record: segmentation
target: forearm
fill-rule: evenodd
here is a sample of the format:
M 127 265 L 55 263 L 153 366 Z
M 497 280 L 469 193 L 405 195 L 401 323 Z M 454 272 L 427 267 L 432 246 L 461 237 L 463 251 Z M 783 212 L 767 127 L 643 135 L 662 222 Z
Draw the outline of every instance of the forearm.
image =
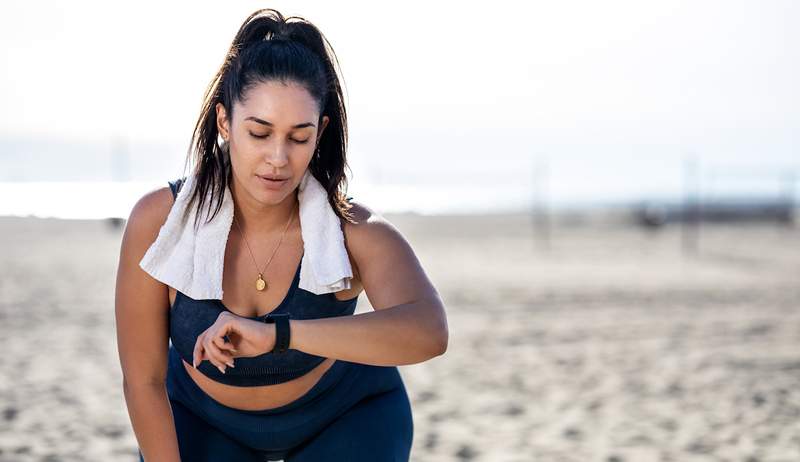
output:
M 413 364 L 425 361 L 443 353 L 447 342 L 446 326 L 443 321 L 431 319 L 430 312 L 423 304 L 427 301 L 400 305 L 385 309 L 348 316 L 290 321 L 291 334 L 289 347 L 311 354 L 371 365 L 388 366 Z
M 176 432 L 165 385 L 139 385 L 131 386 L 124 383 L 123 388 L 129 415 L 140 450 L 146 462 L 180 462 L 180 456 Z

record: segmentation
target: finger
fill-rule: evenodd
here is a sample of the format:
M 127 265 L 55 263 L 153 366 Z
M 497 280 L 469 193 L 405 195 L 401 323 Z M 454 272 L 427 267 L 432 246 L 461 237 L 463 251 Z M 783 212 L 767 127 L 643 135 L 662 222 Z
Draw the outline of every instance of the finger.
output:
M 216 347 L 220 349 L 221 352 L 225 357 L 224 363 L 233 368 L 233 355 L 230 351 L 234 349 L 230 343 L 226 343 L 219 337 L 215 337 L 212 341 Z
M 234 347 L 232 342 L 230 341 L 228 336 L 227 335 L 220 338 L 218 337 L 216 342 L 217 346 L 224 350 L 225 350 L 229 351 L 233 353 L 237 352 L 237 351 Z
M 230 361 L 226 353 L 222 352 L 216 344 L 214 343 L 212 338 L 207 338 L 204 342 L 204 347 L 206 352 L 210 359 L 209 360 L 223 373 L 225 373 L 226 363 Z
M 221 350 L 228 354 L 232 358 L 236 352 L 236 348 L 234 348 L 232 343 L 227 343 L 222 339 L 217 336 L 214 340 L 214 344 Z
M 235 326 L 231 326 L 228 332 L 222 339 L 223 339 L 225 343 L 223 344 L 230 347 L 230 351 L 236 353 L 239 351 L 234 348 L 233 340 L 232 342 L 231 336 L 236 333 L 236 331 Z
M 192 356 L 193 358 L 193 366 L 196 370 L 198 364 L 202 363 L 203 357 L 203 342 L 204 334 L 201 334 L 197 339 L 194 347 Z

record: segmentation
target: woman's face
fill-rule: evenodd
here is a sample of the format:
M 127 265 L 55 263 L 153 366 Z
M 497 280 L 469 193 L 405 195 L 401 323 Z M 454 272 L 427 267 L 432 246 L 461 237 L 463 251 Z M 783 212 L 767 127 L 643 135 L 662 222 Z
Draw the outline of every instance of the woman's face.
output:
M 219 102 L 216 107 L 218 129 L 221 135 L 229 144 L 233 180 L 259 202 L 274 204 L 281 202 L 298 186 L 314 154 L 318 140 L 329 120 L 328 116 L 323 117 L 322 124 L 318 127 L 319 111 L 316 102 L 305 88 L 295 83 L 271 81 L 260 83 L 250 89 L 245 95 L 244 101 L 234 103 L 232 120 L 228 123 L 224 106 Z M 286 181 L 274 182 L 263 178 L 267 176 L 278 177 Z

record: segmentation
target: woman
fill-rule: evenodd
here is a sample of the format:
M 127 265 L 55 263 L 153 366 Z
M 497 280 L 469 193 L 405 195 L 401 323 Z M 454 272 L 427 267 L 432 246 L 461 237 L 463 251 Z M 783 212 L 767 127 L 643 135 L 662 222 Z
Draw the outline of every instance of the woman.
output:
M 223 270 L 224 300 L 195 300 L 151 277 L 138 265 L 164 223 L 183 180 L 145 194 L 132 209 L 123 237 L 116 287 L 117 335 L 126 402 L 142 460 L 153 461 L 407 461 L 414 431 L 408 396 L 396 366 L 421 362 L 446 352 L 448 337 L 444 306 L 405 238 L 387 221 L 362 204 L 344 199 L 347 131 L 345 111 L 334 52 L 316 27 L 299 17 L 285 18 L 276 10 L 264 9 L 251 14 L 238 31 L 227 56 L 208 89 L 192 141 L 196 187 L 189 192 L 202 208 L 206 191 L 216 191 L 217 211 L 225 188 L 229 188 L 234 204 L 233 223 L 226 243 Z M 299 223 L 297 187 L 307 170 L 322 184 L 341 223 L 353 275 L 349 289 L 320 295 L 299 288 L 297 282 L 304 249 Z M 353 315 L 360 291 L 365 290 L 375 311 Z

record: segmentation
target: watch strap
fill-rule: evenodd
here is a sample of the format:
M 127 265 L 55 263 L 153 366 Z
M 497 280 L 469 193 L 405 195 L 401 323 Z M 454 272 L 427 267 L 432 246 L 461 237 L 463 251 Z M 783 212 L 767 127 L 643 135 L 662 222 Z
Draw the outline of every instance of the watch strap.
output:
M 274 346 L 272 350 L 273 353 L 283 353 L 289 349 L 290 339 L 290 325 L 289 323 L 290 315 L 287 313 L 268 314 L 264 323 L 276 323 L 276 337 Z

